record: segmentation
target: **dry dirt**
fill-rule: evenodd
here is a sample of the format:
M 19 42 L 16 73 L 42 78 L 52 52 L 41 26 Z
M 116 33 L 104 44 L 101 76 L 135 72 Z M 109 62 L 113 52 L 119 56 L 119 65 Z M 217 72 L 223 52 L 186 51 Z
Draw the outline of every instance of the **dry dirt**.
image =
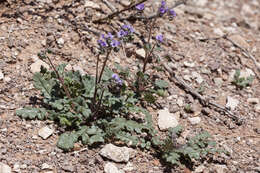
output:
M 202 163 L 196 163 L 193 170 L 183 167 L 169 168 L 148 152 L 138 150 L 138 155 L 130 161 L 135 169 L 128 173 L 192 172 L 237 172 L 241 173 L 260 172 L 260 111 L 255 104 L 249 103 L 247 98 L 260 98 L 260 84 L 259 80 L 260 74 L 253 60 L 246 56 L 244 52 L 230 41 L 221 36 L 226 34 L 229 36 L 234 35 L 237 44 L 255 57 L 256 61 L 260 62 L 260 0 L 255 0 L 188 0 L 187 4 L 176 8 L 177 16 L 172 22 L 165 18 L 159 20 L 155 32 L 164 34 L 165 38 L 163 47 L 165 51 L 158 54 L 162 56 L 166 53 L 172 58 L 177 74 L 195 89 L 204 88 L 203 96 L 225 107 L 227 97 L 229 96 L 239 101 L 233 113 L 243 118 L 243 124 L 238 124 L 226 115 L 213 107 L 206 109 L 194 98 L 174 83 L 170 83 L 169 99 L 161 100 L 161 105 L 168 108 L 172 111 L 178 111 L 182 113 L 180 123 L 185 129 L 185 133 L 192 133 L 198 129 L 204 129 L 210 132 L 219 145 L 231 153 L 228 155 L 222 154 Z M 56 64 L 67 62 L 75 69 L 79 69 L 86 73 L 94 74 L 95 58 L 91 51 L 96 46 L 97 36 L 86 28 L 101 32 L 117 30 L 120 22 L 115 19 L 108 24 L 93 24 L 92 21 L 112 12 L 101 0 L 92 0 L 101 7 L 93 8 L 86 7 L 84 0 L 0 0 L 0 162 L 5 163 L 18 172 L 48 172 L 41 169 L 43 163 L 51 164 L 53 172 L 103 172 L 104 165 L 107 161 L 98 154 L 100 148 L 84 150 L 78 154 L 72 152 L 64 153 L 56 147 L 59 131 L 54 123 L 46 121 L 25 121 L 14 115 L 15 110 L 31 103 L 34 97 L 40 94 L 33 88 L 31 64 L 37 61 L 37 53 L 46 48 L 51 48 L 55 54 L 52 58 Z M 231 71 L 237 69 L 251 69 L 255 75 L 252 85 L 241 90 L 231 84 L 230 75 Z M 139 60 L 133 55 L 127 59 L 120 53 L 114 55 L 110 63 L 117 62 L 127 65 L 134 66 Z M 46 125 L 56 130 L 54 134 L 45 140 L 38 136 L 38 130 Z M 140 34 L 146 35 L 147 33 L 140 20 L 131 23 Z M 191 103 L 196 113 L 188 114 L 183 112 L 183 105 Z M 200 124 L 191 125 L 187 118 L 197 116 L 201 118 Z M 121 9 L 125 7 L 114 0 L 108 0 L 116 8 Z M 168 80 L 169 73 L 163 72 L 158 75 Z M 148 12 L 156 4 L 148 0 Z M 137 50 L 136 46 L 130 44 L 130 49 Z M 118 164 L 119 169 L 126 164 Z M 204 82 L 199 81 L 200 76 Z M 203 114 L 206 110 L 208 115 Z M 154 112 L 158 111 L 150 109 Z

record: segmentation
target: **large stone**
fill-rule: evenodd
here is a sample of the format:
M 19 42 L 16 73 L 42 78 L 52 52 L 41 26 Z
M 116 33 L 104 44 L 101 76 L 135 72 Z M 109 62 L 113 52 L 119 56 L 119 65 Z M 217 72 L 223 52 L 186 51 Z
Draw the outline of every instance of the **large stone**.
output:
M 144 49 L 143 48 L 141 49 L 136 50 L 136 55 L 142 58 L 145 58 L 146 53 Z
M 0 162 L 0 173 L 11 173 L 12 172 L 10 167 L 9 166 L 5 164 Z
M 200 123 L 201 119 L 200 117 L 191 117 L 193 118 L 188 118 L 188 119 L 192 125 L 195 125 Z
M 108 144 L 104 146 L 105 147 L 101 149 L 100 154 L 101 155 L 116 162 L 128 162 L 130 158 L 133 158 L 135 156 L 136 152 L 134 149 L 126 147 L 118 147 L 112 144 Z
M 180 114 L 181 113 L 177 112 L 174 114 L 170 113 L 168 109 L 163 109 L 158 111 L 158 123 L 159 129 L 163 131 L 163 130 L 167 130 L 168 128 L 173 127 L 173 128 L 177 126 L 179 124 L 178 121 Z
M 86 0 L 85 3 L 84 7 L 85 6 L 87 8 L 100 9 L 101 8 L 100 5 L 94 2 Z
M 234 111 L 237 106 L 238 106 L 239 102 L 239 100 L 233 98 L 229 96 L 228 95 L 227 100 L 226 107 L 229 108 L 230 108 L 230 110 Z
M 107 173 L 122 173 L 122 171 L 119 171 L 115 164 L 110 162 L 109 162 L 105 164 L 104 168 L 104 172 Z
M 40 72 L 41 68 L 41 66 L 42 66 L 48 69 L 49 68 L 48 64 L 47 64 L 41 60 L 37 59 L 39 60 L 36 60 L 36 63 L 35 61 L 32 65 L 31 63 L 30 70 L 32 73 Z
M 51 129 L 46 126 L 42 128 L 41 128 L 38 133 L 38 135 L 44 139 L 46 139 L 53 134 L 54 130 Z

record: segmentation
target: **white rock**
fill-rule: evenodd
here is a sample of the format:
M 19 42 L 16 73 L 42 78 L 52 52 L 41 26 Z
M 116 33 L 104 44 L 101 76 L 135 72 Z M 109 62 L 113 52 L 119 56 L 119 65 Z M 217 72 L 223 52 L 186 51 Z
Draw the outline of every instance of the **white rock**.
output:
M 142 47 L 141 49 L 137 49 L 136 52 L 137 56 L 142 57 L 140 58 L 145 58 L 145 56 L 146 54 L 144 49 Z
M 84 6 L 87 8 L 100 9 L 101 8 L 100 5 L 94 2 L 86 0 Z
M 135 156 L 136 152 L 134 149 L 126 147 L 118 147 L 112 144 L 108 144 L 104 146 L 105 147 L 101 149 L 100 154 L 101 155 L 116 162 L 128 162 L 130 158 L 133 158 Z
M 228 95 L 227 100 L 226 107 L 231 109 L 233 112 L 238 105 L 239 103 L 239 100 L 233 98 L 229 96 Z
M 199 85 L 200 84 L 203 82 L 203 79 L 200 74 L 194 71 L 192 73 L 193 79 L 194 77 L 196 81 Z
M 5 164 L 0 162 L 0 173 L 11 173 L 12 172 L 10 167 L 9 166 Z
M 177 102 L 176 102 L 179 107 L 182 107 L 184 105 L 184 101 L 182 97 L 181 97 L 177 99 Z
M 7 76 L 8 77 L 4 77 L 4 82 L 8 83 L 9 82 L 12 80 L 11 78 Z
M 13 171 L 18 173 L 21 172 L 20 169 L 20 165 L 17 163 L 15 163 L 13 167 Z
M 50 164 L 44 163 L 43 163 L 41 167 L 42 170 L 45 170 L 52 169 L 52 166 L 48 165 Z
M 27 167 L 27 165 L 25 164 L 23 164 L 19 167 L 22 169 L 26 169 Z
M 121 0 L 121 2 L 124 6 L 128 6 L 132 3 L 128 0 Z
M 5 75 L 1 72 L 3 71 L 0 71 L 0 80 L 3 80 L 4 76 Z
M 118 169 L 114 163 L 109 162 L 105 164 L 104 168 L 104 172 L 107 173 L 120 173 L 122 172 L 118 170 Z
M 57 41 L 58 44 L 60 45 L 64 45 L 65 42 L 63 38 L 59 38 Z
M 37 2 L 44 3 L 48 3 L 48 4 L 52 3 L 52 0 L 36 0 Z
M 193 118 L 188 118 L 188 119 L 192 125 L 195 125 L 200 123 L 201 119 L 200 117 L 191 117 Z
M 42 128 L 41 128 L 38 133 L 38 135 L 44 139 L 46 139 L 53 134 L 54 130 L 51 129 L 46 126 Z
M 201 173 L 207 168 L 203 165 L 198 166 L 195 170 L 194 173 Z
M 184 66 L 192 68 L 193 67 L 195 67 L 195 63 L 191 62 L 191 63 L 186 61 L 182 64 L 184 64 Z
M 191 77 L 193 76 L 188 75 L 184 75 L 183 78 L 185 80 L 191 82 Z
M 30 70 L 32 73 L 40 72 L 41 68 L 41 66 L 42 66 L 48 69 L 49 68 L 48 64 L 47 64 L 41 60 L 37 60 L 37 61 L 32 64 L 31 63 Z
M 128 162 L 127 165 L 122 169 L 125 171 L 131 171 L 135 170 L 134 165 L 132 163 Z
M 215 167 L 215 169 L 216 173 L 226 173 L 228 170 L 227 166 L 225 165 L 216 164 Z
M 254 108 L 256 112 L 259 112 L 260 114 L 260 104 L 255 105 L 255 108 Z
M 255 76 L 255 74 L 251 69 L 247 68 L 245 70 L 241 70 L 240 74 L 240 78 L 241 77 L 247 78 L 251 76 Z
M 170 113 L 168 109 L 163 109 L 158 111 L 158 123 L 159 129 L 163 131 L 163 130 L 167 130 L 168 128 L 173 127 L 173 128 L 177 126 L 179 124 L 178 121 L 180 114 L 181 113 L 177 112 L 174 114 Z
M 225 33 L 221 30 L 223 29 L 218 28 L 214 28 L 213 32 L 215 32 L 213 33 L 221 37 L 225 35 Z
M 247 101 L 248 103 L 253 104 L 258 104 L 259 103 L 259 99 L 257 98 L 248 98 Z
M 223 82 L 222 78 L 215 78 L 213 79 L 216 86 L 221 87 L 223 83 Z

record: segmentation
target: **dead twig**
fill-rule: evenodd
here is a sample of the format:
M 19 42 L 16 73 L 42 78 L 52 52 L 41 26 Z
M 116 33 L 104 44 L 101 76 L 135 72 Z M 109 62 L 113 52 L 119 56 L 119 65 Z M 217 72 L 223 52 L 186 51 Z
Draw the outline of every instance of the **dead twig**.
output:
M 102 0 L 102 1 L 112 12 L 116 12 L 116 8 L 110 3 L 106 0 Z
M 244 48 L 243 48 L 234 42 L 226 36 L 223 37 L 223 38 L 229 41 L 235 46 L 239 48 L 243 53 L 244 56 L 248 58 L 252 59 L 258 71 L 259 73 L 260 71 L 260 63 L 257 62 L 255 57 L 247 50 Z M 255 72 L 258 79 L 260 80 L 260 76 L 258 75 L 259 74 Z
M 99 19 L 93 21 L 93 23 L 102 23 L 107 20 L 110 19 L 111 19 L 116 16 L 125 11 L 127 11 L 133 8 L 137 5 L 147 1 L 148 0 L 140 0 L 139 2 L 131 4 L 131 5 L 121 10 L 114 12 L 103 18 Z
M 203 106 L 208 107 L 212 106 L 219 109 L 224 112 L 232 119 L 238 124 L 241 124 L 243 120 L 229 110 L 223 106 L 220 105 L 216 103 L 205 98 L 197 92 L 190 86 L 183 81 L 179 76 L 175 74 L 167 64 L 163 63 L 164 68 L 169 72 L 171 76 L 170 79 L 172 81 L 178 85 L 181 85 L 184 89 L 185 91 L 190 93 L 193 96 L 199 100 Z

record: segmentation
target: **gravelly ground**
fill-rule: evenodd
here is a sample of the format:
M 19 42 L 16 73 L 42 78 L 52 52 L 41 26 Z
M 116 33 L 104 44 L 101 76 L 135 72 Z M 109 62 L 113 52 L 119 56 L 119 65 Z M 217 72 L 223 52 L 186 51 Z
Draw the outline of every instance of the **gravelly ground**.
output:
M 169 91 L 170 97 L 159 102 L 171 111 L 178 111 L 182 113 L 180 124 L 184 126 L 186 134 L 202 129 L 208 130 L 219 144 L 231 153 L 230 155 L 221 155 L 214 158 L 212 162 L 196 163 L 193 172 L 203 172 L 260 172 L 260 118 L 260 111 L 257 105 L 249 103 L 248 98 L 260 98 L 260 85 L 259 81 L 260 73 L 251 59 L 245 56 L 241 50 L 222 36 L 226 34 L 235 36 L 235 40 L 241 47 L 247 49 L 260 63 L 260 0 L 204 0 L 194 1 L 190 0 L 187 4 L 176 8 L 177 17 L 172 22 L 165 19 L 160 19 L 157 24 L 160 28 L 156 32 L 164 33 L 166 39 L 162 48 L 166 50 L 159 55 L 164 56 L 165 52 L 172 58 L 178 74 L 196 89 L 203 87 L 205 96 L 221 105 L 226 106 L 227 95 L 239 101 L 238 105 L 233 112 L 245 120 L 242 125 L 237 125 L 234 121 L 218 111 L 213 109 L 208 109 L 209 115 L 205 116 L 202 112 L 203 107 L 199 102 L 173 83 Z M 9 0 L 0 2 L 0 152 L 0 162 L 5 163 L 18 172 L 48 172 L 41 169 L 43 162 L 53 167 L 48 171 L 59 172 L 103 172 L 104 165 L 107 161 L 98 154 L 100 148 L 84 150 L 78 154 L 73 153 L 64 153 L 56 147 L 57 140 L 59 132 L 53 122 L 29 121 L 21 120 L 13 114 L 15 110 L 29 104 L 31 98 L 39 93 L 32 86 L 32 69 L 31 64 L 37 61 L 37 53 L 47 47 L 52 48 L 56 56 L 52 57 L 56 64 L 67 62 L 75 69 L 79 69 L 86 73 L 94 74 L 95 58 L 90 50 L 96 45 L 97 36 L 85 30 L 87 26 L 93 30 L 101 32 L 115 30 L 118 26 L 116 21 L 102 25 L 92 24 L 93 20 L 110 13 L 110 9 L 101 0 L 94 0 L 98 6 L 94 8 L 87 7 L 84 0 L 53 0 L 21 1 Z M 152 173 L 167 172 L 191 172 L 185 167 L 169 169 L 150 153 L 139 151 L 137 156 L 130 161 L 133 165 L 134 170 L 125 172 L 148 172 Z M 236 69 L 250 69 L 255 74 L 255 78 L 251 86 L 239 91 L 231 84 L 230 73 Z M 124 58 L 123 53 L 116 54 L 110 63 L 117 62 L 128 65 L 134 65 L 138 60 L 134 54 L 129 58 Z M 50 138 L 43 140 L 38 135 L 38 130 L 46 125 L 56 130 Z M 183 106 L 187 103 L 191 103 L 195 110 L 195 114 L 187 114 L 183 112 Z M 191 125 L 187 117 L 199 116 L 202 120 L 198 125 Z M 139 21 L 132 24 L 142 35 L 147 33 Z M 110 4 L 119 9 L 123 9 L 122 5 L 111 0 Z M 148 0 L 149 10 L 157 4 Z M 157 74 L 167 80 L 168 72 Z M 156 110 L 150 108 L 151 112 L 154 116 L 156 125 Z M 117 164 L 118 168 L 123 168 L 126 164 Z M 130 49 L 136 50 L 136 46 L 130 45 Z M 64 39 L 64 44 L 60 44 L 60 38 Z M 202 78 L 203 82 L 199 82 L 198 78 Z M 175 103 L 183 101 L 183 105 Z

